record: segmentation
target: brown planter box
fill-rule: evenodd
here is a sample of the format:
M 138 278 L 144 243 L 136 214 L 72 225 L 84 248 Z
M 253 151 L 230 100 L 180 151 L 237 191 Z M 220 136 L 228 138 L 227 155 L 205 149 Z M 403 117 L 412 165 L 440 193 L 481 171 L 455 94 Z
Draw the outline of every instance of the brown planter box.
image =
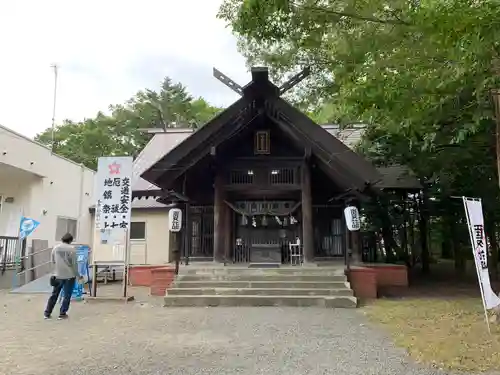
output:
M 369 264 L 366 264 L 359 267 L 355 266 L 351 268 L 348 276 L 353 290 L 356 297 L 369 299 L 372 298 L 377 298 L 378 290 L 383 287 L 405 287 L 403 288 L 409 287 L 407 267 L 403 265 Z
M 376 266 L 368 266 L 376 271 L 377 277 L 377 286 L 380 287 L 392 286 L 405 287 L 409 287 L 407 267 L 403 265 L 378 265 Z
M 164 265 L 159 266 L 158 265 L 154 266 L 131 266 L 129 270 L 129 278 L 131 286 L 145 286 L 149 287 L 152 283 L 152 270 L 165 267 Z
M 358 267 L 354 268 L 351 268 L 349 274 L 349 281 L 356 297 L 358 298 L 371 299 L 377 298 L 377 276 L 376 271 L 370 268 L 365 268 Z
M 172 283 L 175 278 L 175 269 L 172 267 L 163 267 L 159 268 L 151 269 L 151 276 L 150 294 L 156 296 L 164 296 L 168 288 Z

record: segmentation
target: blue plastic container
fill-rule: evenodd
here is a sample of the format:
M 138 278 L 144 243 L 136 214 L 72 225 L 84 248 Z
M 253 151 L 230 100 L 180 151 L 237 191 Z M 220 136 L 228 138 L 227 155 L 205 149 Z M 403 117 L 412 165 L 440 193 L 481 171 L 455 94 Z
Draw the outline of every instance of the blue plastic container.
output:
M 84 282 L 90 282 L 89 271 L 89 257 L 90 247 L 87 245 L 77 245 L 76 248 L 78 268 L 79 275 L 84 278 Z M 72 294 L 72 300 L 76 300 L 79 301 L 83 299 L 84 283 L 80 283 L 76 282 Z M 61 300 L 64 296 L 64 291 L 61 291 Z

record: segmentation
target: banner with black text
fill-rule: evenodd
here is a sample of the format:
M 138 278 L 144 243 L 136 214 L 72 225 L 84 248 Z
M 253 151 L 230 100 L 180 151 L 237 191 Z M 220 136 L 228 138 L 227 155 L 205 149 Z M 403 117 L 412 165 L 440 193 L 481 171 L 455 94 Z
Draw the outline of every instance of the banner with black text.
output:
M 484 220 L 481 200 L 477 198 L 471 198 L 463 197 L 463 201 L 469 230 L 472 248 L 483 300 L 484 306 L 487 309 L 491 309 L 500 306 L 500 299 L 493 291 L 491 286 L 488 268 L 488 249 L 486 236 L 484 226 Z

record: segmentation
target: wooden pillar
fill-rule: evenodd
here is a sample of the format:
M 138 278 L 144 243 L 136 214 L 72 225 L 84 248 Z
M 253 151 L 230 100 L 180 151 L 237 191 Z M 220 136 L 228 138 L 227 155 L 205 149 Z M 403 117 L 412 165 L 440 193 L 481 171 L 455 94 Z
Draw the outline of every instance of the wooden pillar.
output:
M 184 255 L 184 261 L 186 265 L 189 263 L 189 258 L 191 254 L 192 238 L 192 227 L 191 212 L 190 203 L 186 203 L 185 206 L 185 225 L 186 225 L 185 229 L 184 252 L 183 257 Z
M 301 170 L 302 190 L 301 194 L 302 204 L 302 241 L 304 258 L 304 262 L 314 262 L 314 249 L 313 226 L 312 204 L 311 187 L 311 179 L 309 166 L 306 161 L 302 166 Z
M 351 242 L 352 255 L 351 260 L 352 264 L 358 264 L 362 263 L 361 249 L 360 238 L 360 231 L 352 231 L 354 232 L 350 232 Z
M 232 261 L 231 247 L 232 231 L 232 214 L 231 209 L 228 205 L 224 203 L 224 257 L 226 262 L 229 263 Z
M 214 234 L 213 238 L 214 246 L 214 262 L 224 262 L 224 217 L 225 216 L 224 207 L 222 185 L 222 174 L 218 171 L 217 171 L 214 184 Z

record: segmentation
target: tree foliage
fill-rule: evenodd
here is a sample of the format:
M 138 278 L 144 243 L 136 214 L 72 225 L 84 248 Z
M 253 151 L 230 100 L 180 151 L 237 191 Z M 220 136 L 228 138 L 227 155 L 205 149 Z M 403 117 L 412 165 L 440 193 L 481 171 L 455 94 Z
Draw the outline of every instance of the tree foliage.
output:
M 499 87 L 500 9 L 496 0 L 395 0 L 390 2 L 377 0 L 225 0 L 218 15 L 227 22 L 239 39 L 239 47 L 251 64 L 267 64 L 277 77 L 309 65 L 315 73 L 300 93 L 302 101 L 309 105 L 314 117 L 321 122 L 362 122 L 368 125 L 360 150 L 378 164 L 404 164 L 410 167 L 426 186 L 437 210 L 434 226 L 445 228 L 450 221 L 456 222 L 461 206 L 451 197 L 465 195 L 483 198 L 487 222 L 496 223 L 500 220 L 499 193 L 496 170 L 494 117 L 490 91 Z
M 111 105 L 109 114 L 99 113 L 93 118 L 85 119 L 81 122 L 65 121 L 56 127 L 54 133 L 50 127 L 35 137 L 36 141 L 49 146 L 53 145 L 54 152 L 93 169 L 97 168 L 97 158 L 101 156 L 116 155 L 131 155 L 136 156 L 146 144 L 150 136 L 141 130 L 156 127 L 189 127 L 196 128 L 206 123 L 222 109 L 209 105 L 203 98 L 193 98 L 182 84 L 173 82 L 168 76 L 162 83 L 160 90 L 156 91 L 148 89 L 140 91 L 124 104 Z

